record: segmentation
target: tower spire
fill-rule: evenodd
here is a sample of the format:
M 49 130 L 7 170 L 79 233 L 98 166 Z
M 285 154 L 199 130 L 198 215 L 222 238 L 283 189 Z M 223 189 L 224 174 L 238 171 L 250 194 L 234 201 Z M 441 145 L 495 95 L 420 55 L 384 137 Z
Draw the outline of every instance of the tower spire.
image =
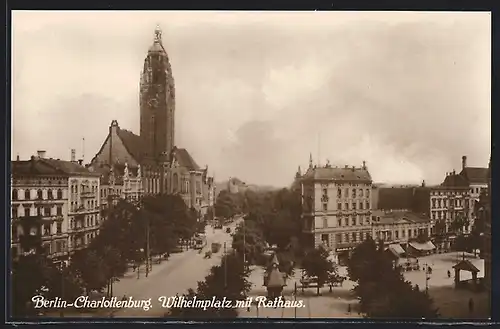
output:
M 309 164 L 309 168 L 312 168 L 313 166 L 313 162 L 312 153 L 310 153 Z

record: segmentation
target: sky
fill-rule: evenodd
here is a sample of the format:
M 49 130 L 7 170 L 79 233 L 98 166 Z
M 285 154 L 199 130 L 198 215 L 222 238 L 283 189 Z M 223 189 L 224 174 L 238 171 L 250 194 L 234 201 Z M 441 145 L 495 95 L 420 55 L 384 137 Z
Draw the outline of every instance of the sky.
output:
M 69 159 L 72 147 L 89 162 L 105 140 L 111 121 L 117 119 L 120 127 L 139 134 L 139 78 L 148 47 L 153 43 L 155 25 L 161 25 L 163 42 L 171 62 L 176 88 L 176 145 L 188 149 L 200 166 L 208 165 L 217 182 L 235 176 L 248 183 L 283 186 L 291 183 L 299 165 L 306 169 L 311 152 L 315 164 L 360 166 L 365 160 L 374 181 L 397 184 L 441 183 L 448 172 L 461 169 L 461 156 L 466 155 L 470 166 L 487 167 L 491 146 L 491 13 L 443 12 L 258 12 L 128 11 L 71 12 L 16 11 L 12 16 L 12 158 L 26 159 L 43 148 L 49 157 Z

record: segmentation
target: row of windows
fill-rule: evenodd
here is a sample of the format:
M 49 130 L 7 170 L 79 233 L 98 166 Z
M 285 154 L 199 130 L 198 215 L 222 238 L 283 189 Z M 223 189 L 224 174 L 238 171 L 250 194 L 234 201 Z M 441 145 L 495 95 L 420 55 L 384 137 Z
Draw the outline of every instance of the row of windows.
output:
M 86 200 L 85 204 L 81 203 L 80 206 L 84 206 L 85 210 L 95 210 L 99 209 L 99 204 L 97 200 Z M 79 205 L 77 201 L 73 201 L 75 202 L 71 202 L 70 206 L 70 210 L 71 212 L 75 212 L 79 209 Z
M 443 211 L 432 211 L 431 213 L 431 217 L 433 220 L 450 219 L 451 219 L 451 212 Z
M 367 238 L 371 236 L 369 232 L 361 232 L 357 232 L 336 233 L 335 236 L 335 240 L 337 244 L 347 243 L 354 242 L 361 242 L 367 239 Z M 321 240 L 327 247 L 331 247 L 330 240 L 330 234 L 322 234 L 321 236 Z
M 82 184 L 80 186 L 80 192 L 82 193 L 89 192 L 96 193 L 98 189 L 96 184 L 89 187 L 88 185 Z M 78 193 L 78 185 L 71 185 L 71 194 Z
M 62 199 L 63 197 L 63 191 L 60 189 L 56 190 L 58 191 L 53 191 L 52 189 L 48 189 L 46 199 Z M 12 199 L 13 201 L 20 200 L 19 195 L 20 197 L 19 192 L 17 189 L 13 189 L 12 192 Z M 24 200 L 31 200 L 32 198 L 32 194 L 30 189 L 26 189 L 25 191 L 24 189 Z M 42 189 L 38 189 L 36 192 L 36 199 L 41 200 L 45 199 L 44 194 Z
M 85 216 L 85 222 L 81 221 L 76 221 L 78 220 L 72 219 L 70 221 L 70 229 L 77 229 L 89 227 L 96 226 L 99 224 L 99 219 L 98 215 L 93 214 L 95 215 L 91 215 Z
M 54 224 L 48 223 L 46 223 L 42 225 L 42 232 L 41 232 L 43 236 L 49 236 L 55 234 L 62 234 L 62 222 L 58 222 Z M 18 238 L 19 234 L 18 225 L 12 225 L 12 239 L 16 240 Z M 53 230 L 53 226 L 55 226 L 55 231 Z
M 342 218 L 338 218 L 337 221 L 337 227 L 363 225 L 363 218 L 364 220 L 364 225 L 369 225 L 371 224 L 370 220 L 370 216 L 362 216 L 358 215 L 356 216 L 349 216 Z M 324 216 L 323 221 L 323 228 L 327 228 L 329 227 L 328 222 L 328 218 Z
M 343 204 L 341 203 L 337 203 L 337 210 L 357 210 L 355 209 L 364 210 L 370 210 L 370 202 L 368 202 L 368 201 L 364 203 L 361 201 L 357 202 L 352 202 L 350 205 L 347 201 Z M 322 206 L 323 211 L 328 211 L 328 203 L 323 201 Z M 351 206 L 351 207 L 348 206 L 352 205 Z
M 400 230 L 402 231 L 396 230 L 394 232 L 394 239 L 405 238 L 407 234 L 408 238 L 417 237 L 420 233 L 424 234 L 429 233 L 428 229 L 422 228 L 424 229 L 420 229 L 414 228 L 416 229 Z M 393 239 L 393 232 L 391 231 L 377 231 L 375 234 L 377 238 L 384 240 L 389 240 L 389 241 Z M 401 235 L 400 237 L 400 233 L 401 231 Z
M 448 207 L 452 204 L 456 207 L 462 207 L 466 204 L 465 203 L 466 200 L 462 199 L 456 199 L 452 200 L 444 199 L 432 199 L 431 209 L 436 209 Z M 473 205 L 473 200 L 471 200 L 470 202 L 471 208 Z
M 349 194 L 349 189 L 344 189 L 338 188 L 337 193 L 337 198 L 350 198 L 348 197 L 354 198 L 361 197 L 367 197 L 367 199 L 370 195 L 370 189 L 365 189 L 365 194 L 363 193 L 363 189 L 353 189 L 351 190 L 351 194 Z M 328 190 L 327 188 L 323 188 L 323 195 L 327 196 L 328 194 Z
M 24 216 L 31 216 L 36 214 L 36 216 L 43 216 L 47 217 L 57 215 L 57 216 L 61 216 L 63 215 L 63 211 L 62 206 L 59 206 L 55 207 L 56 209 L 55 214 L 53 210 L 55 208 L 53 206 L 37 207 L 35 208 L 31 206 L 26 206 L 21 208 L 24 210 Z M 12 205 L 12 218 L 16 218 L 21 217 L 19 214 L 19 206 L 17 205 Z M 37 212 L 33 214 L 32 213 L 31 209 L 32 210 L 33 209 Z

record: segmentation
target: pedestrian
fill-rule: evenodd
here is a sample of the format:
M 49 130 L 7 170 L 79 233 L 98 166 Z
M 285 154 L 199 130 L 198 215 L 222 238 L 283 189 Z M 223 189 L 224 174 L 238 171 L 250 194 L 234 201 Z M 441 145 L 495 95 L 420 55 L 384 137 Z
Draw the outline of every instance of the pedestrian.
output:
M 449 278 L 451 278 L 451 273 L 449 269 L 447 272 L 448 279 Z
M 472 298 L 469 299 L 469 305 L 468 303 L 469 309 L 469 313 L 473 313 L 474 309 L 474 302 Z
M 133 268 L 133 272 L 137 271 L 136 270 L 136 265 L 134 264 L 132 268 Z
M 350 315 L 351 311 L 351 304 L 348 304 L 348 312 Z

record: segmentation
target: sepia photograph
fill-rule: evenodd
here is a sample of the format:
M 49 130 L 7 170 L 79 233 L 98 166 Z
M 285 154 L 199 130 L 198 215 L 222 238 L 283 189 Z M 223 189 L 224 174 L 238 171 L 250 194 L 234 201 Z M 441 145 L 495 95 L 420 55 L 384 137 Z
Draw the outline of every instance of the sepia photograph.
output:
M 150 318 L 163 321 L 262 319 L 381 319 L 465 321 L 491 319 L 491 12 L 360 11 L 109 11 L 12 11 L 11 45 L 10 274 L 10 317 L 16 321 L 87 320 L 91 318 Z

